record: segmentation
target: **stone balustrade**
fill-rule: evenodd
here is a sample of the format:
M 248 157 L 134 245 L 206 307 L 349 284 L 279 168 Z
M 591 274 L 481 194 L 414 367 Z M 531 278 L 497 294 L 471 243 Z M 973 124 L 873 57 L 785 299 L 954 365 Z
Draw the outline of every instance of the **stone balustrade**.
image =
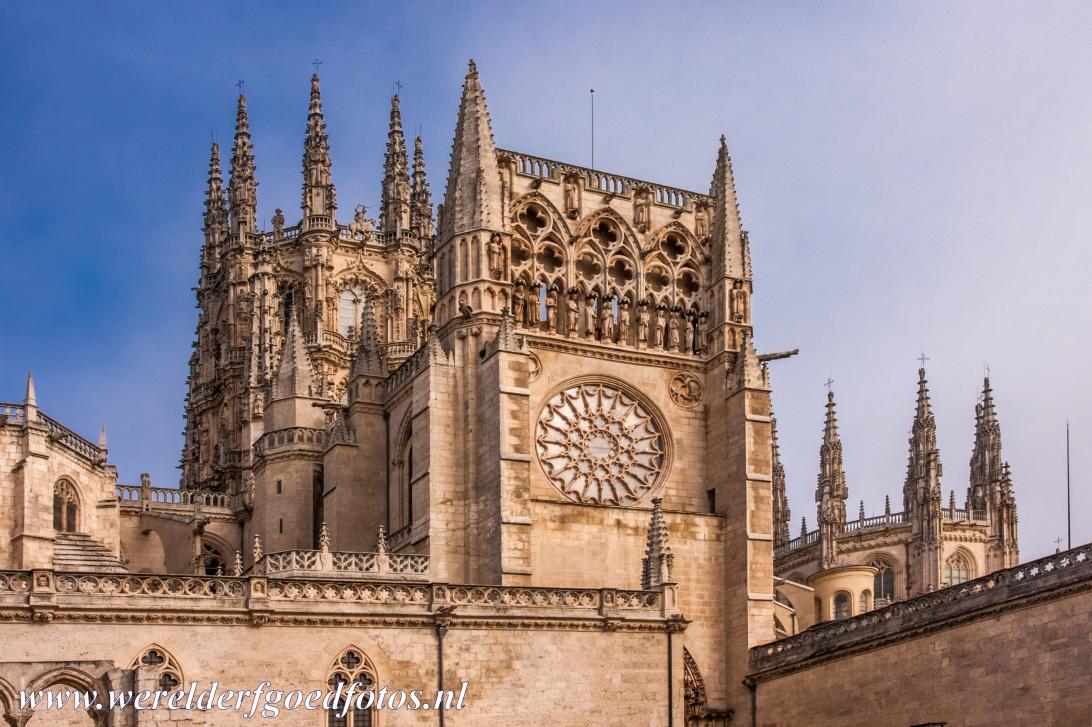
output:
M 407 554 L 342 552 L 325 550 L 290 550 L 267 554 L 258 562 L 257 567 L 251 569 L 251 573 L 274 577 L 308 578 L 312 577 L 333 578 L 358 578 L 365 575 L 427 581 L 429 573 L 429 559 L 428 555 Z
M 0 403 L 0 425 L 8 423 L 18 425 L 25 424 L 25 410 L 23 404 L 7 403 Z
M 843 656 L 911 634 L 917 636 L 955 622 L 964 623 L 976 614 L 993 615 L 1002 607 L 1015 608 L 1060 589 L 1092 588 L 1092 544 L 1062 552 L 962 583 L 891 604 L 852 618 L 816 624 L 802 633 L 750 649 L 751 672 L 761 672 L 764 678 L 805 666 L 819 660 Z
M 46 428 L 50 439 L 65 446 L 77 454 L 93 462 L 105 461 L 105 450 L 101 450 L 97 445 L 82 437 L 43 413 L 39 412 L 39 420 Z
M 146 501 L 149 510 L 188 510 L 199 504 L 204 509 L 216 509 L 233 510 L 239 501 L 237 496 L 225 493 L 170 488 L 148 487 L 129 485 L 116 485 L 115 492 L 122 507 L 142 507 Z

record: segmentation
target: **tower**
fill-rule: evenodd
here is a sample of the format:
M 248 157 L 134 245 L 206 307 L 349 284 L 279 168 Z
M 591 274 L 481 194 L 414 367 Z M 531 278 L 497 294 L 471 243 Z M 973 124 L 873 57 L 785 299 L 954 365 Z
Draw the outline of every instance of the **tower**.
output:
M 1014 566 L 1018 561 L 1018 547 L 1016 537 L 1016 508 L 1009 465 L 1002 458 L 1000 426 L 996 412 L 990 380 L 987 375 L 984 380 L 980 402 L 975 407 L 975 440 L 970 462 L 970 483 L 967 496 L 968 507 L 976 518 L 985 518 L 989 524 L 989 541 L 986 554 L 988 572 Z
M 817 515 L 820 526 L 820 563 L 824 568 L 836 565 L 837 553 L 836 540 L 846 522 L 845 500 L 849 496 L 842 464 L 842 445 L 838 431 L 833 391 L 828 391 L 823 439 L 820 449 L 820 465 L 815 498 L 817 505 Z
M 941 584 L 942 502 L 941 478 L 942 470 L 937 443 L 935 418 L 931 410 L 925 370 L 922 366 L 919 370 L 918 388 L 915 412 L 909 443 L 909 455 L 906 479 L 903 490 L 905 515 L 912 526 L 909 593 L 916 594 L 939 588 Z

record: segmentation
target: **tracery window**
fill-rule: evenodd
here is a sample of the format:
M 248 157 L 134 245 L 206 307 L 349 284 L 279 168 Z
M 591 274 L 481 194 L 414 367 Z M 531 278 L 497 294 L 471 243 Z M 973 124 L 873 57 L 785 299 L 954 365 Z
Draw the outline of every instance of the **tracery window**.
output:
M 220 552 L 215 548 L 207 543 L 203 543 L 201 559 L 202 561 L 202 569 L 205 575 L 213 576 L 224 575 L 226 567 L 226 561 Z
M 129 668 L 134 669 L 141 667 L 150 667 L 155 670 L 157 687 L 160 691 L 171 692 L 180 687 L 184 682 L 183 674 L 176 659 L 162 647 L 157 645 L 152 645 L 144 650 L 132 662 Z
M 944 585 L 948 586 L 960 584 L 970 580 L 973 576 L 973 567 L 969 557 L 963 550 L 958 550 L 946 559 L 944 574 Z
M 54 486 L 53 507 L 53 523 L 55 531 L 70 533 L 77 532 L 79 508 L 77 492 L 73 484 L 66 480 L 59 480 Z
M 364 302 L 367 294 L 363 286 L 359 284 L 353 284 L 343 289 L 339 295 L 337 316 L 338 314 L 337 327 L 338 333 L 347 338 L 353 339 L 358 336 Z
M 833 604 L 833 620 L 839 620 L 851 617 L 851 597 L 849 593 L 845 591 L 839 591 L 834 595 Z
M 374 727 L 374 710 L 365 697 L 361 698 L 361 693 L 375 688 L 376 676 L 374 667 L 361 650 L 351 648 L 344 651 L 332 665 L 327 683 L 330 690 L 335 692 L 340 684 L 344 692 L 352 684 L 356 685 L 349 707 L 344 716 L 340 715 L 345 706 L 344 700 L 332 702 L 327 714 L 326 727 Z
M 874 586 L 873 590 L 876 601 L 882 599 L 889 603 L 895 599 L 895 570 L 892 564 L 884 558 L 877 557 L 869 560 L 868 565 L 875 567 L 878 571 L 874 578 Z

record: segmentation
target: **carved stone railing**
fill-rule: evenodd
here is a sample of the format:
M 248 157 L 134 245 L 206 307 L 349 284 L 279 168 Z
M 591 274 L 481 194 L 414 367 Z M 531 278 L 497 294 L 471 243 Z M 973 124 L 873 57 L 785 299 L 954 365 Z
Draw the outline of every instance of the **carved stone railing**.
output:
M 22 404 L 8 403 L 0 403 L 0 424 L 8 423 L 18 425 L 25 424 L 25 410 Z
M 1055 589 L 1092 588 L 1092 544 L 1079 547 L 984 576 L 964 583 L 906 599 L 855 617 L 816 625 L 799 634 L 750 649 L 751 670 L 763 678 L 824 659 L 841 657 L 858 650 L 864 650 L 879 642 L 887 643 L 905 633 L 920 635 L 954 620 L 962 624 L 975 614 L 992 615 L 1007 607 L 1016 608 L 1029 599 L 1036 599 Z
M 867 530 L 884 529 L 896 525 L 901 525 L 907 522 L 904 511 L 896 513 L 887 513 L 883 515 L 868 517 L 845 523 L 842 529 L 842 533 L 847 533 Z
M 984 510 L 972 510 L 957 508 L 942 508 L 942 516 L 945 520 L 953 522 L 986 523 L 988 519 Z
M 291 550 L 266 554 L 249 573 L 263 575 L 273 578 L 358 578 L 363 575 L 386 577 L 404 580 L 427 580 L 429 575 L 429 556 L 412 554 L 367 553 L 314 550 Z
M 254 445 L 254 455 L 259 456 L 287 447 L 292 447 L 321 453 L 325 449 L 326 439 L 326 429 L 306 427 L 292 427 L 265 433 Z
M 191 509 L 195 505 L 200 505 L 206 509 L 220 509 L 231 510 L 237 505 L 238 497 L 232 494 L 194 490 L 184 490 L 173 488 L 145 487 L 130 485 L 116 485 L 115 492 L 122 507 L 131 506 L 142 507 L 146 501 L 149 510 L 161 509 L 166 510 Z
M 711 198 L 704 194 L 680 189 L 660 184 L 614 174 L 509 150 L 498 149 L 498 155 L 507 155 L 515 161 L 516 172 L 524 176 L 560 181 L 564 175 L 574 172 L 579 173 L 584 180 L 586 189 L 619 196 L 629 196 L 637 187 L 646 187 L 652 192 L 654 203 L 665 206 L 684 208 L 693 200 L 711 202 Z
M 820 530 L 816 529 L 796 538 L 790 540 L 782 546 L 775 548 L 775 556 L 780 556 L 818 542 Z
M 105 460 L 105 450 L 100 450 L 97 445 L 82 437 L 43 413 L 39 412 L 39 421 L 46 427 L 48 435 L 51 440 L 62 444 L 74 452 L 93 462 Z
M 236 578 L 189 576 L 111 575 L 87 574 L 55 574 L 54 579 L 54 590 L 60 594 L 107 595 L 133 595 L 184 598 L 222 597 L 240 598 L 246 595 L 246 583 L 244 579 Z
M 228 364 L 241 364 L 245 361 L 246 347 L 241 346 L 237 347 L 228 348 L 224 357 L 224 362 Z
M 412 532 L 412 524 L 408 524 L 391 533 L 388 537 L 388 544 L 391 549 L 397 549 L 410 541 Z

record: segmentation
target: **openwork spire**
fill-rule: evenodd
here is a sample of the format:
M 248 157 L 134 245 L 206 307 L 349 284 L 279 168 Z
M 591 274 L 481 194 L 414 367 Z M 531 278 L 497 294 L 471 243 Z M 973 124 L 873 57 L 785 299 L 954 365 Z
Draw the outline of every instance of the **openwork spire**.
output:
M 462 232 L 480 229 L 498 229 L 501 224 L 500 200 L 501 196 L 499 170 L 496 157 L 496 149 L 484 93 L 475 63 L 471 59 L 464 83 L 451 155 L 444 205 L 442 234 L 446 237 Z
M 206 244 L 205 253 L 207 262 L 211 263 L 217 256 L 219 246 L 225 240 L 228 230 L 228 222 L 221 170 L 221 166 L 219 145 L 213 141 L 211 147 L 207 189 L 204 204 L 204 232 Z
M 1004 476 L 1001 446 L 1001 431 L 993 399 L 993 393 L 988 375 L 984 380 L 980 403 L 975 406 L 975 440 L 970 462 L 970 485 L 968 491 L 968 500 L 973 510 L 982 511 L 987 510 L 992 496 L 995 501 L 1000 497 L 1000 483 Z
M 310 101 L 303 157 L 303 193 L 301 206 L 303 213 L 303 223 L 305 228 L 333 229 L 336 206 L 335 190 L 332 181 L 329 145 L 322 108 L 318 74 L 313 74 L 311 81 Z
M 413 233 L 421 240 L 431 237 L 433 230 L 433 213 L 430 190 L 426 175 L 421 136 L 416 136 L 415 143 L 410 206 L 410 227 Z
M 399 96 L 394 94 L 391 99 L 390 119 L 385 159 L 380 217 L 381 230 L 388 232 L 399 232 L 410 227 L 410 190 L 407 151 L 403 132 Z
M 668 534 L 662 511 L 662 498 L 654 498 L 652 502 L 653 506 L 648 534 L 645 557 L 642 562 L 642 590 L 649 590 L 655 589 L 672 582 L 671 572 L 673 565 L 673 555 L 668 543 Z
M 907 476 L 904 492 L 905 504 L 908 512 L 912 507 L 911 499 L 922 499 L 910 497 L 915 493 L 935 499 L 939 503 L 941 497 L 939 479 L 942 472 L 937 444 L 935 418 L 932 412 L 928 389 L 925 368 L 919 368 L 918 387 L 914 418 L 909 443 L 909 455 Z
M 256 196 L 255 163 L 249 128 L 246 97 L 240 93 L 237 108 L 236 125 L 232 158 L 232 165 L 228 191 L 230 206 L 230 220 L 231 232 L 235 234 L 253 234 L 256 230 L 257 200 Z
M 303 338 L 296 315 L 290 310 L 288 328 L 273 384 L 273 399 L 279 399 L 297 396 L 306 397 L 317 397 L 315 376 L 309 355 L 304 346 Z
M 791 538 L 789 533 L 791 514 L 787 494 L 785 470 L 780 458 L 776 418 L 771 417 L 772 474 L 774 543 L 775 548 L 785 545 Z
M 749 276 L 745 268 L 745 245 L 736 193 L 731 160 L 725 138 L 721 135 L 716 167 L 711 186 L 710 194 L 714 199 L 714 210 L 711 230 L 712 277 L 714 281 L 727 277 L 739 279 Z
M 823 439 L 820 449 L 820 466 L 815 497 L 820 528 L 821 549 L 823 566 L 833 565 L 835 561 L 835 540 L 846 520 L 845 501 L 849 495 L 842 463 L 842 445 L 838 431 L 834 396 L 833 391 L 828 391 Z
M 360 333 L 357 349 L 351 366 L 350 379 L 359 375 L 384 375 L 385 364 L 383 351 L 380 345 L 376 312 L 373 297 L 369 294 L 365 299 L 361 314 Z

